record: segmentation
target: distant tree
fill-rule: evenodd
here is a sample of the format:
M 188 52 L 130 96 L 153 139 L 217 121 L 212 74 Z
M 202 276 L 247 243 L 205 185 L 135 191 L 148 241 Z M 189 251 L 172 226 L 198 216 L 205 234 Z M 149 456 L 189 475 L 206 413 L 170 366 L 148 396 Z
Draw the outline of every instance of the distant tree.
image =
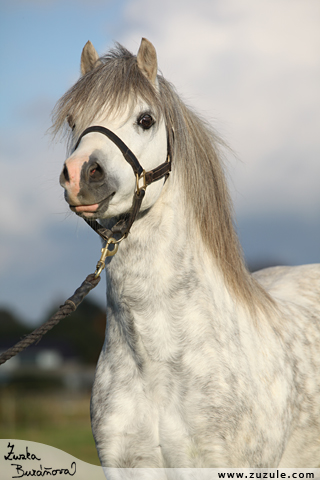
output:
M 21 336 L 23 336 L 31 331 L 31 329 L 23 325 L 21 322 L 13 313 L 6 309 L 0 309 L 0 342 L 4 343 L 3 342 L 13 338 L 19 340 Z
M 96 363 L 98 359 L 103 343 L 104 339 L 106 320 L 106 313 L 97 303 L 89 299 L 85 299 L 80 305 L 77 310 L 68 317 L 63 320 L 46 335 L 46 340 L 52 340 L 59 341 L 60 338 L 62 342 L 68 343 L 78 358 L 85 363 Z M 48 316 L 49 319 L 54 312 L 51 312 Z
M 66 351 L 67 348 L 82 362 L 88 364 L 96 364 L 103 344 L 106 320 L 106 315 L 104 310 L 95 302 L 85 298 L 77 310 L 63 320 L 43 337 L 38 344 L 39 348 L 41 345 L 52 346 L 61 343 Z M 25 325 L 12 313 L 5 309 L 0 310 L 0 349 L 3 350 L 10 347 L 33 330 Z M 58 309 L 58 304 L 46 317 L 43 322 L 50 318 Z

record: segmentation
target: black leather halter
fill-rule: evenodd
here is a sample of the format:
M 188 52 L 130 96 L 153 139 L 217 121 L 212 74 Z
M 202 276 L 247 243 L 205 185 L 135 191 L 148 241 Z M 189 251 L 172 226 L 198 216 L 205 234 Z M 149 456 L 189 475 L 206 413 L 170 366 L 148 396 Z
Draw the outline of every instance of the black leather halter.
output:
M 167 139 L 167 158 L 165 162 L 152 170 L 146 172 L 143 168 L 135 155 L 119 137 L 110 130 L 102 126 L 91 126 L 84 130 L 79 137 L 74 148 L 75 151 L 79 145 L 82 138 L 89 133 L 95 132 L 103 134 L 109 138 L 121 151 L 125 159 L 131 166 L 136 177 L 136 184 L 137 188 L 134 194 L 132 206 L 129 213 L 119 220 L 110 230 L 101 226 L 97 221 L 84 218 L 88 225 L 92 228 L 107 242 L 116 236 L 120 236 L 118 242 L 127 236 L 134 221 L 140 209 L 145 193 L 146 187 L 152 183 L 166 176 L 167 178 L 171 169 L 171 163 L 169 137 Z M 143 186 L 138 185 L 141 178 L 143 179 Z

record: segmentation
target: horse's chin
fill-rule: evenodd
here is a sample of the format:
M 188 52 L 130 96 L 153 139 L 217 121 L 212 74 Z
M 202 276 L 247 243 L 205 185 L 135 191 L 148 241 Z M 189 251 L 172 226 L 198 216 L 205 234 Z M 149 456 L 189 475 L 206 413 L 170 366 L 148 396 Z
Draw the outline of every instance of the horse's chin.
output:
M 72 208 L 75 212 L 76 213 L 82 213 L 85 215 L 91 214 L 95 214 L 99 207 L 99 204 L 95 204 L 91 205 L 83 205 L 72 207 Z
M 78 213 L 80 212 L 75 212 L 79 217 L 87 219 L 92 219 L 96 220 L 102 216 L 95 213 L 88 212 L 84 212 Z
M 69 205 L 70 209 L 79 216 L 84 218 L 93 219 L 103 218 L 107 216 L 107 212 L 109 205 L 110 201 L 116 193 L 112 193 L 110 196 L 98 203 L 86 205 Z

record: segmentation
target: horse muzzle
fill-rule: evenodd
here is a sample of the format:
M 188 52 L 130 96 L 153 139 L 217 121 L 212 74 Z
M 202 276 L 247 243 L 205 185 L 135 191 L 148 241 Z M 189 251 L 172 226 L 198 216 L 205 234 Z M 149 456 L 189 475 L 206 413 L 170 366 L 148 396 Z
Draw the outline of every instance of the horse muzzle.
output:
M 65 190 L 65 198 L 72 211 L 79 215 L 84 216 L 96 217 L 108 208 L 109 202 L 116 192 L 117 188 L 116 182 L 112 179 L 108 177 L 101 163 L 98 159 L 96 154 L 92 154 L 84 160 L 76 157 L 67 160 L 60 176 L 60 184 Z

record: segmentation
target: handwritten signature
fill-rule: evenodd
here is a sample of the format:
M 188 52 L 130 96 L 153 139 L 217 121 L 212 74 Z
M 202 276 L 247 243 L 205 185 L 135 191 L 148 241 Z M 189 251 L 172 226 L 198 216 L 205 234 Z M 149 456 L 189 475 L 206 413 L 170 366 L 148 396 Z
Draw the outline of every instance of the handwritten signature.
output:
M 72 461 L 70 469 L 66 468 L 62 468 L 44 467 L 40 464 L 38 468 L 26 469 L 21 465 L 17 463 L 10 463 L 15 469 L 16 475 L 11 478 L 21 478 L 25 476 L 29 477 L 34 476 L 40 477 L 47 476 L 67 475 L 74 476 L 76 472 L 76 462 Z M 14 451 L 15 445 L 9 442 L 8 447 L 9 451 L 7 455 L 4 455 L 4 459 L 7 461 L 20 461 L 33 460 L 42 461 L 36 454 L 30 452 L 27 445 L 25 453 L 17 453 Z

